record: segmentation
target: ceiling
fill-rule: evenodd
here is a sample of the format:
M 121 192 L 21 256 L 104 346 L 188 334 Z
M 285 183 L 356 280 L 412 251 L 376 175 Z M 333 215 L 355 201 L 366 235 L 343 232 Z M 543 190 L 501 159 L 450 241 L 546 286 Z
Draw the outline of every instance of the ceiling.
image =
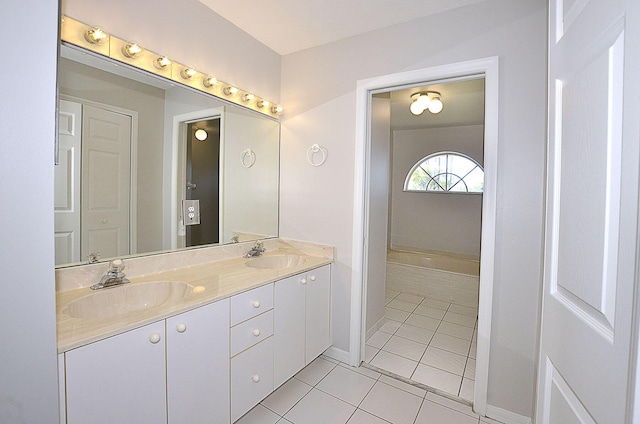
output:
M 485 0 L 324 0 L 320 1 L 300 0 L 198 0 L 203 4 L 281 55 L 284 55 L 370 31 L 428 16 L 484 1 Z

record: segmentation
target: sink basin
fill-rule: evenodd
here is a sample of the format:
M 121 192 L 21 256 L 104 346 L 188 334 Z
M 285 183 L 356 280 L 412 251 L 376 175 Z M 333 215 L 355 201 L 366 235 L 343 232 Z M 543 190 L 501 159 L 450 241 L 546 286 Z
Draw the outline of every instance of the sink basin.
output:
M 276 270 L 289 268 L 304 264 L 306 258 L 296 255 L 274 255 L 270 256 L 264 256 L 252 259 L 246 262 L 247 267 L 261 269 L 274 269 Z
M 182 282 L 168 281 L 158 281 L 145 283 L 131 283 L 116 287 L 101 289 L 71 302 L 68 306 L 66 313 L 75 318 L 88 319 L 111 318 L 171 303 L 179 300 L 192 292 L 193 286 Z

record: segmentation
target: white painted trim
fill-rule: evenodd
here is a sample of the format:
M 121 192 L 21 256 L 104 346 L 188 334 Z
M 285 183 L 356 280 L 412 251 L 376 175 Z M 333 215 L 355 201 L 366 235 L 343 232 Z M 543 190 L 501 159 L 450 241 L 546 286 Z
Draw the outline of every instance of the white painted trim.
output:
M 331 346 L 322 354 L 335 360 L 352 365 L 350 362 L 350 356 L 351 356 L 350 352 L 345 351 L 341 349 Z
M 492 309 L 496 226 L 498 125 L 499 83 L 498 71 L 499 67 L 498 56 L 388 75 L 358 81 L 356 92 L 356 124 L 353 251 L 351 300 L 350 347 L 348 364 L 356 366 L 362 361 L 364 353 L 365 320 L 364 316 L 366 296 L 366 224 L 368 220 L 366 205 L 366 195 L 368 188 L 368 168 L 367 159 L 369 142 L 369 99 L 372 91 L 424 83 L 430 81 L 482 75 L 485 79 L 485 144 L 484 148 L 485 190 L 483 197 L 482 239 L 478 343 L 475 390 L 474 410 L 481 415 L 485 415 L 487 407 L 487 395 Z
M 216 118 L 220 118 L 220 155 L 219 164 L 220 168 L 219 195 L 222 199 L 223 194 L 224 154 L 224 107 L 205 109 L 173 116 L 172 133 L 172 142 L 170 158 L 165 158 L 166 162 L 171 164 L 170 199 L 171 208 L 170 213 L 170 249 L 185 247 L 184 245 L 178 247 L 178 224 L 179 220 L 178 211 L 178 200 L 181 196 L 180 186 L 184 187 L 186 183 L 184 175 L 178 175 L 179 162 L 180 158 L 184 158 L 186 154 L 180 154 L 180 151 L 186 152 L 186 146 L 184 138 L 182 136 L 183 124 L 195 121 Z M 220 202 L 220 221 L 219 226 L 220 230 L 219 234 L 222 236 L 223 221 L 222 223 L 222 202 Z
M 487 405 L 486 408 L 487 413 L 486 414 L 487 417 L 501 422 L 505 424 L 532 424 L 531 418 L 514 413 L 491 405 Z

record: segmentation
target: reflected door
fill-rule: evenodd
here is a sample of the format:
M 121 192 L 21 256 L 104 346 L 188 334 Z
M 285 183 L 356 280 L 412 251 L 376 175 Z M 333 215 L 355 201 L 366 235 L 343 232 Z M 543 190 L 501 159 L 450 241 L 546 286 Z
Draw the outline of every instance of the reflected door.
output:
M 186 226 L 186 246 L 192 246 L 219 243 L 220 215 L 220 118 L 215 118 L 189 123 L 187 127 L 187 150 L 186 173 L 187 180 L 186 195 L 187 200 L 199 200 L 200 212 L 200 224 Z

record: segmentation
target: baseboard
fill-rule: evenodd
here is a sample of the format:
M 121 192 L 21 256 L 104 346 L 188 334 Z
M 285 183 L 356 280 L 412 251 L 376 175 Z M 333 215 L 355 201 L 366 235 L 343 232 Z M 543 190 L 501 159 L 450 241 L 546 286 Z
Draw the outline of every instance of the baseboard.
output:
M 350 364 L 350 353 L 347 351 L 331 346 L 326 350 L 323 354 L 335 360 L 349 364 Z
M 385 318 L 383 316 L 378 322 L 373 325 L 370 329 L 366 331 L 365 340 L 365 342 L 368 341 L 371 336 L 383 326 L 385 322 Z
M 531 418 L 517 414 L 513 412 L 502 409 L 491 405 L 487 405 L 486 410 L 486 416 L 493 419 L 501 422 L 505 424 L 531 424 Z

